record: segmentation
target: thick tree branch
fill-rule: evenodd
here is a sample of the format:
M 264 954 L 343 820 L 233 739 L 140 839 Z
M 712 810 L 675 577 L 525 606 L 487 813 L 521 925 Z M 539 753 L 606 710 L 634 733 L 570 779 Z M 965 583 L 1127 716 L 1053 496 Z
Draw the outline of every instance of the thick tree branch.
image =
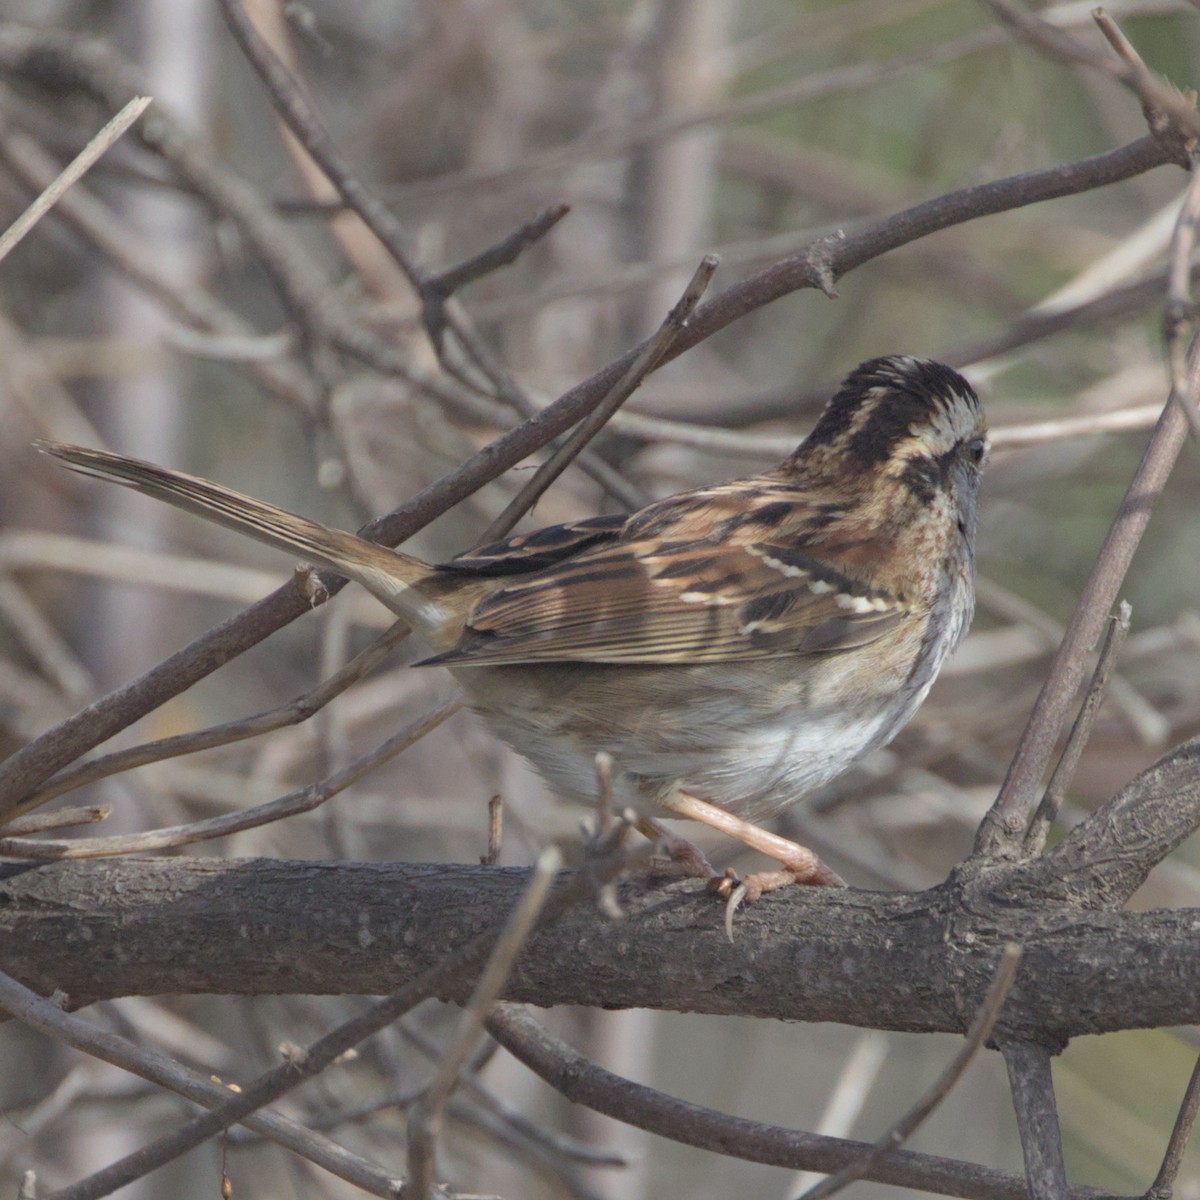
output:
M 1013 871 L 1014 883 L 1046 898 L 1097 907 L 1115 908 L 1125 903 L 1144 881 L 1151 869 L 1200 827 L 1200 737 L 1172 751 L 1139 775 L 1068 834 L 1049 854 Z
M 695 883 L 625 885 L 619 898 L 627 919 L 613 922 L 583 907 L 533 936 L 504 991 L 506 998 L 534 1003 L 651 1008 L 852 1024 L 883 1029 L 962 1032 L 969 1025 L 993 977 L 1004 943 L 1017 941 L 1025 951 L 995 1035 L 1054 1044 L 1078 1034 L 1200 1021 L 1200 910 L 1129 914 L 1046 902 L 1019 887 L 1018 867 L 1003 867 L 963 872 L 941 887 L 917 895 L 799 888 L 767 898 L 739 915 L 735 944 L 724 938 L 721 910 Z M 381 993 L 432 967 L 481 931 L 496 931 L 528 878 L 523 870 L 458 866 L 178 859 L 126 859 L 5 867 L 0 882 L 0 968 L 43 993 L 61 988 L 75 1005 L 123 994 Z M 464 1001 L 472 981 L 460 976 L 443 994 Z

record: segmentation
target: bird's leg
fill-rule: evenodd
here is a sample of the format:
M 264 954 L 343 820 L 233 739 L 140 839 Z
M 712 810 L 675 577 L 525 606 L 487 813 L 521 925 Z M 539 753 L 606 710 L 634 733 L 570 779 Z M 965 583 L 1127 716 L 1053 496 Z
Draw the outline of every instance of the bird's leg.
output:
M 715 872 L 709 878 L 709 889 L 726 899 L 726 929 L 732 941 L 732 916 L 741 903 L 755 901 L 766 892 L 795 884 L 818 886 L 845 887 L 845 882 L 810 849 L 766 830 L 686 792 L 680 791 L 658 802 L 678 814 L 703 823 L 778 861 L 783 869 L 754 873 L 739 881 L 735 875 L 717 876 Z
M 676 836 L 660 822 L 651 818 L 639 815 L 634 823 L 636 829 L 650 840 L 662 844 L 667 854 L 670 865 L 665 871 L 656 866 L 656 874 L 677 874 L 687 878 L 699 878 L 709 880 L 722 879 L 701 850 L 690 841 Z

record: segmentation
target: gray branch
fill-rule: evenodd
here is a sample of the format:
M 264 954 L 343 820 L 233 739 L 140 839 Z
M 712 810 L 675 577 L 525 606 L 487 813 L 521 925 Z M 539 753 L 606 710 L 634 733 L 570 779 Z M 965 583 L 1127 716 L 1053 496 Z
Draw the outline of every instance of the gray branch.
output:
M 1005 942 L 1018 941 L 1025 953 L 995 1036 L 1053 1045 L 1078 1034 L 1200 1022 L 1200 909 L 1123 914 L 1017 897 L 999 867 L 916 895 L 800 888 L 776 894 L 739 914 L 734 945 L 724 937 L 721 906 L 694 883 L 626 884 L 620 897 L 627 917 L 614 923 L 589 906 L 578 906 L 532 938 L 514 970 L 503 997 L 538 1004 L 637 1007 L 841 1023 L 907 1031 L 963 1031 L 987 990 Z M 74 1006 L 127 994 L 381 994 L 440 961 L 480 931 L 498 930 L 528 878 L 524 870 L 479 867 L 176 858 L 100 860 L 6 867 L 0 873 L 0 968 L 45 994 L 59 988 Z M 446 999 L 465 1000 L 474 980 L 465 976 L 448 987 Z

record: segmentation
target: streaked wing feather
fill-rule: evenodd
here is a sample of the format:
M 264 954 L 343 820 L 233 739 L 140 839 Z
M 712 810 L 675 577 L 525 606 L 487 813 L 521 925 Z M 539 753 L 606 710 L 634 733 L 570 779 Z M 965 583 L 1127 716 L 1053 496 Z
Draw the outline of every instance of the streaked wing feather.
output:
M 870 643 L 892 629 L 908 612 L 904 601 L 868 589 L 834 564 L 802 552 L 803 537 L 758 541 L 761 536 L 802 530 L 809 507 L 797 500 L 793 520 L 780 522 L 773 513 L 774 529 L 755 522 L 743 492 L 724 520 L 741 522 L 745 530 L 729 523 L 714 536 L 713 504 L 702 515 L 694 503 L 688 511 L 661 514 L 653 529 L 585 549 L 480 598 L 470 615 L 458 646 L 425 662 L 468 666 L 560 662 L 626 663 L 712 663 L 800 653 L 831 653 Z M 778 511 L 778 490 L 766 493 Z
M 622 513 L 602 516 L 546 527 L 527 534 L 519 534 L 469 550 L 440 565 L 440 569 L 448 573 L 465 573 L 484 576 L 499 576 L 528 573 L 541 570 L 588 550 L 609 544 L 619 536 L 627 524 L 628 516 Z

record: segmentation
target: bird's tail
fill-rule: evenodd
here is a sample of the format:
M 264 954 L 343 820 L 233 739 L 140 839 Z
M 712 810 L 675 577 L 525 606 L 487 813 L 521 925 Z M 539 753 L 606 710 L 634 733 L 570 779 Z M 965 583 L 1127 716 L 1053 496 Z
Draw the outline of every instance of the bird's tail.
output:
M 431 577 L 433 569 L 419 559 L 307 519 L 206 480 L 149 463 L 103 451 L 48 441 L 35 442 L 37 450 L 59 459 L 79 473 L 115 481 L 272 546 L 301 555 L 305 559 L 361 584 L 391 609 L 407 619 L 423 634 L 434 634 L 448 617 L 442 606 L 420 586 Z

